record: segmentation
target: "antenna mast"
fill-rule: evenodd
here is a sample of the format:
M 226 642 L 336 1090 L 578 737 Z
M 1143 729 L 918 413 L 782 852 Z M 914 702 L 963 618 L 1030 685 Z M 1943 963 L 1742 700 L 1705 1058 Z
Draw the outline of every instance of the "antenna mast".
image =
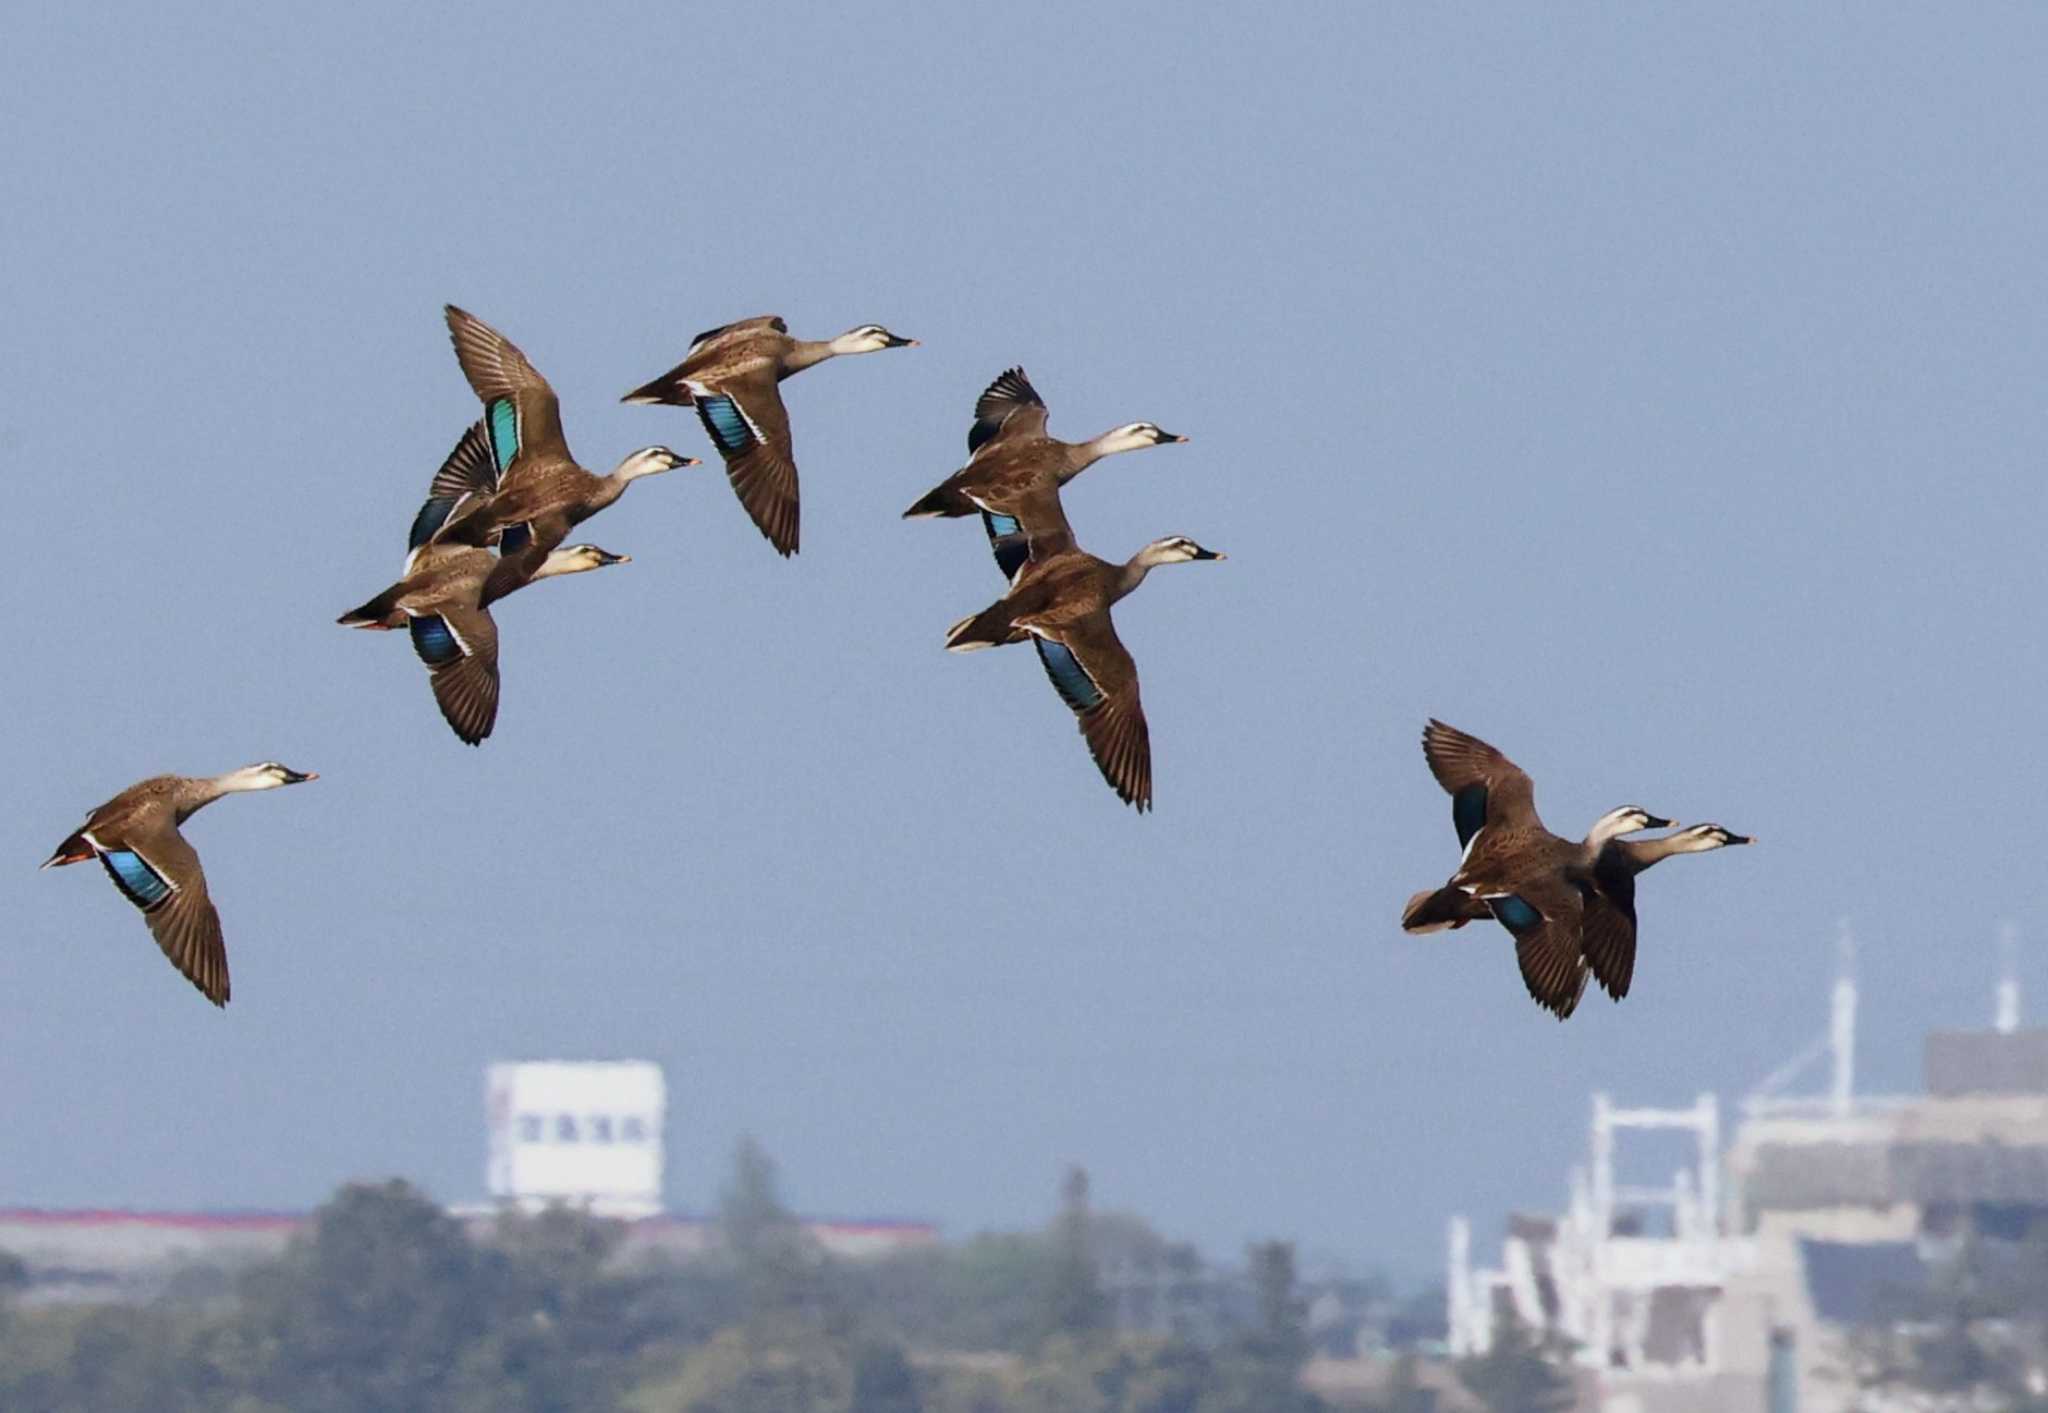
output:
M 1832 1058 L 1831 1110 L 1838 1117 L 1845 1117 L 1852 1111 L 1857 993 L 1855 974 L 1855 944 L 1847 918 L 1840 920 L 1837 945 L 1838 971 L 1832 995 L 1829 1041 Z

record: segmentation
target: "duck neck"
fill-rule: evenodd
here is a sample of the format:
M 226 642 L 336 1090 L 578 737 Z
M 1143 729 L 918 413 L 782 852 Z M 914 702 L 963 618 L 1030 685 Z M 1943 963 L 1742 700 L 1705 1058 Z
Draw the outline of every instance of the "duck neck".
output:
M 1111 601 L 1115 602 L 1129 595 L 1143 582 L 1154 566 L 1148 550 L 1142 550 L 1120 568 L 1112 585 Z
M 274 777 L 253 767 L 245 767 L 219 776 L 187 779 L 178 794 L 177 810 L 179 821 L 229 794 L 273 788 L 277 782 Z
M 781 376 L 788 376 L 839 355 L 842 351 L 834 346 L 837 340 L 792 340 L 789 349 L 783 356 L 781 363 Z
M 1067 444 L 1065 459 L 1059 473 L 1059 481 L 1064 484 L 1105 457 L 1130 448 L 1115 444 L 1116 431 L 1114 429 L 1084 442 Z
M 1702 851 L 1694 836 L 1673 834 L 1661 837 L 1641 840 L 1619 840 L 1608 846 L 1627 862 L 1631 872 L 1639 873 L 1670 857 L 1680 854 Z

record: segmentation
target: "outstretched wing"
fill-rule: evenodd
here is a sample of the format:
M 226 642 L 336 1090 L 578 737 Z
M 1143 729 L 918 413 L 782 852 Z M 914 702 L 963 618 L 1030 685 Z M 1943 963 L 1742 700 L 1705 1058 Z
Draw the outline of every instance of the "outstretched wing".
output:
M 426 500 L 415 518 L 408 537 L 408 549 L 416 549 L 434 536 L 460 501 L 469 496 L 487 496 L 496 488 L 498 473 L 490 438 L 482 420 L 467 428 L 432 480 Z
M 1453 819 L 1461 844 L 1469 844 L 1473 836 L 1486 824 L 1504 824 L 1513 829 L 1542 826 L 1533 802 L 1533 784 L 1528 775 L 1495 748 L 1473 736 L 1431 718 L 1423 733 L 1423 749 L 1432 774 L 1453 799 Z
M 555 392 L 516 346 L 486 323 L 451 304 L 444 311 L 458 360 L 470 385 L 485 407 L 485 421 L 499 475 L 508 472 L 519 456 L 569 460 Z
M 449 608 L 439 615 L 412 618 L 409 625 L 415 650 L 430 671 L 431 687 L 445 720 L 463 742 L 474 746 L 490 735 L 495 723 L 499 696 L 498 643 L 495 623 L 488 612 L 480 608 Z
M 1151 809 L 1152 785 L 1148 726 L 1142 709 L 1135 663 L 1117 635 L 1106 611 L 1061 629 L 1061 638 L 1049 641 L 1039 632 L 1032 635 L 1041 641 L 1041 658 L 1057 691 L 1078 716 L 1080 729 L 1102 774 L 1121 799 L 1141 812 Z
M 1548 880 L 1531 884 L 1512 895 L 1489 900 L 1495 917 L 1515 938 L 1518 965 L 1530 996 L 1562 1021 L 1573 1012 L 1585 987 L 1587 968 L 1581 956 L 1583 910 L 1579 890 L 1561 881 Z
M 968 436 L 968 448 L 972 454 L 998 436 L 1027 437 L 1044 435 L 1047 423 L 1047 408 L 1020 367 L 1012 367 L 997 377 L 978 398 Z
M 750 517 L 781 555 L 788 556 L 797 552 L 799 536 L 798 483 L 786 411 L 773 380 L 749 379 L 743 384 L 704 390 L 696 395 L 693 402 L 707 433 L 724 460 L 730 482 Z
M 98 858 L 119 891 L 143 913 L 151 932 L 167 959 L 216 1006 L 225 1006 L 230 996 L 229 973 L 219 915 L 211 902 L 198 855 L 169 822 L 139 839 L 131 837 L 123 848 L 103 850 Z
M 1631 983 L 1637 944 L 1634 874 L 1626 868 L 1596 868 L 1594 886 L 1586 895 L 1581 948 L 1585 959 L 1602 988 L 1617 1002 L 1627 995 Z

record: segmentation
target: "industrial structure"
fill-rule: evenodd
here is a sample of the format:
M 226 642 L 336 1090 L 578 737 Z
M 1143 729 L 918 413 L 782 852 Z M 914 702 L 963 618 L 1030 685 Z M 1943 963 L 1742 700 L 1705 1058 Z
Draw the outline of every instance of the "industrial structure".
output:
M 1857 986 L 1846 927 L 1826 1032 L 1743 1098 L 1733 1139 L 1723 1150 L 1719 1104 L 1710 1093 L 1679 1109 L 1625 1108 L 1594 1094 L 1587 1162 L 1571 1173 L 1562 1215 L 1511 1217 L 1498 1268 L 1473 1269 L 1469 1223 L 1460 1216 L 1449 1224 L 1448 1335 L 1454 1355 L 1484 1352 L 1502 1320 L 1513 1318 L 1567 1346 L 1594 1391 L 1591 1406 L 1617 1413 L 1830 1413 L 1859 1406 L 1848 1337 L 1881 1293 L 1926 1284 L 1935 1265 L 1965 1238 L 2010 1243 L 2048 1229 L 2048 1030 L 2022 1030 L 2013 934 L 2007 929 L 1990 1031 L 1931 1033 L 1925 1043 L 1925 1094 L 1870 1097 L 1854 1089 Z M 1689 1134 L 1695 1154 L 1666 1187 L 1624 1187 L 1615 1181 L 1616 1144 L 1646 1129 Z M 1792 1086 L 1824 1060 L 1827 1086 L 1818 1093 L 1794 1094 Z

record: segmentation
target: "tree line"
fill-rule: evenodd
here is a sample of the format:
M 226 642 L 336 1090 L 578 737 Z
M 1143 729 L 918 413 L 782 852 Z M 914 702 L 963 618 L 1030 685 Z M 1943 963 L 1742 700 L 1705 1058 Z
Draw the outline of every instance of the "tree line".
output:
M 0 1407 L 18 1413 L 1319 1413 L 1333 1406 L 1300 1385 L 1311 1350 L 1292 1244 L 1260 1242 L 1248 1250 L 1245 1306 L 1220 1328 L 1119 1331 L 1096 1249 L 1117 1220 L 1091 1211 L 1085 1174 L 1069 1175 L 1057 1217 L 1043 1232 L 991 1235 L 870 1260 L 836 1260 L 821 1250 L 780 1199 L 773 1162 L 752 1142 L 742 1144 L 720 1204 L 716 1251 L 695 1259 L 618 1259 L 623 1227 L 568 1208 L 501 1216 L 473 1230 L 403 1181 L 342 1187 L 278 1258 L 211 1278 L 197 1271 L 149 1304 L 39 1305 L 20 1299 L 27 1272 L 0 1259 Z M 1380 1413 L 1427 1413 L 1439 1405 L 1409 1359 L 1378 1400 L 1340 1405 Z M 1519 1402 L 1481 1398 L 1477 1406 L 1517 1409 Z

